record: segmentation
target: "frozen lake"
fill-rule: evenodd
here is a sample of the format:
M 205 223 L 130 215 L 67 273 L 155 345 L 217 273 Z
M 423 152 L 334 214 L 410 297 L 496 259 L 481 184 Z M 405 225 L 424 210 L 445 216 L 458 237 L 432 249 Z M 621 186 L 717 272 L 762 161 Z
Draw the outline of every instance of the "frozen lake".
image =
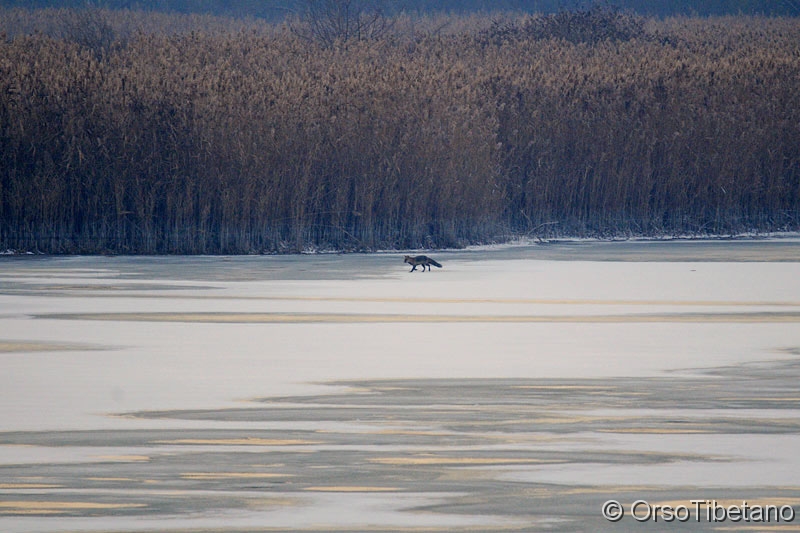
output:
M 800 515 L 800 270 L 800 239 L 642 242 L 571 242 L 432 253 L 444 268 L 410 273 L 400 254 L 218 257 L 0 257 L 0 531 L 439 531 L 443 530 L 564 531 L 609 529 L 600 511 L 605 500 L 690 506 L 692 530 L 713 530 L 720 525 L 696 518 L 690 499 L 788 506 Z M 643 527 L 628 514 L 613 528 L 621 532 Z M 662 521 L 648 524 L 654 530 L 677 527 Z

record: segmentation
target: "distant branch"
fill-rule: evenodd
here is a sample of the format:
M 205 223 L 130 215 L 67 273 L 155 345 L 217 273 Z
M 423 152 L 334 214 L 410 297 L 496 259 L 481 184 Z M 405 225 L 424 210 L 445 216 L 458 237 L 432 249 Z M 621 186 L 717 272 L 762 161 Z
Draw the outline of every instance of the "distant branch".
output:
M 378 39 L 384 36 L 391 30 L 392 22 L 386 15 L 381 2 L 374 0 L 299 0 L 296 13 L 297 18 L 290 26 L 292 32 L 304 39 L 317 42 L 323 46 L 330 47 L 337 43 L 344 43 L 352 40 L 361 41 Z
M 800 14 L 800 3 L 796 0 L 782 0 L 782 3 L 787 6 L 789 10 L 794 12 L 796 14 Z

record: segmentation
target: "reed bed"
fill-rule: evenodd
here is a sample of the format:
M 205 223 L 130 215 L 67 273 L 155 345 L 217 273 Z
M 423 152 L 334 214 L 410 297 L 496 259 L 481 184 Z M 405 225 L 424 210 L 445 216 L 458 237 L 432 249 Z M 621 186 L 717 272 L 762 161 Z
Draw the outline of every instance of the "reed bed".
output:
M 800 20 L 751 17 L 627 19 L 602 38 L 560 35 L 557 25 L 533 16 L 403 18 L 382 38 L 326 45 L 300 38 L 285 25 L 184 15 L 97 11 L 61 14 L 63 18 L 92 16 L 93 24 L 56 24 L 46 31 L 6 33 L 0 51 L 0 248 L 60 253 L 250 253 L 450 247 L 503 240 L 518 235 L 630 236 L 703 235 L 800 229 Z M 0 10 L 0 27 L 34 27 L 51 14 L 46 11 Z

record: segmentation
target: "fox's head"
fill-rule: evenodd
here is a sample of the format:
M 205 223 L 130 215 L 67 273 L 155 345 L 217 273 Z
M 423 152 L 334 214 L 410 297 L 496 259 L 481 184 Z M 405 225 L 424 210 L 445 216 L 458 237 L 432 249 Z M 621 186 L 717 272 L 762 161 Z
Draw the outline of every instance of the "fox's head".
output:
M 405 257 L 404 255 L 404 263 L 412 263 L 413 259 L 411 256 L 406 255 Z

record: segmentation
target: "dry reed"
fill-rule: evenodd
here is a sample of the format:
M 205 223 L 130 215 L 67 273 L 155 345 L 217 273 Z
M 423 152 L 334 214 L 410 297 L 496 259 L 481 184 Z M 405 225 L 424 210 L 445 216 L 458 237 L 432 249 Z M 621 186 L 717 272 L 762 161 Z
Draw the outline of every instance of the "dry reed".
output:
M 351 250 L 454 246 L 503 239 L 517 234 L 606 236 L 617 235 L 709 234 L 800 229 L 800 20 L 745 17 L 642 20 L 630 38 L 569 39 L 516 32 L 513 38 L 486 38 L 492 21 L 452 16 L 449 32 L 437 21 L 400 19 L 393 34 L 374 40 L 324 48 L 294 35 L 284 27 L 252 22 L 230 28 L 217 18 L 97 11 L 99 33 L 86 34 L 66 26 L 31 34 L 7 35 L 0 44 L 0 249 L 37 250 L 54 253 L 251 253 L 330 248 Z M 2 10 L 0 26 L 7 27 L 9 16 L 31 27 L 46 11 Z

